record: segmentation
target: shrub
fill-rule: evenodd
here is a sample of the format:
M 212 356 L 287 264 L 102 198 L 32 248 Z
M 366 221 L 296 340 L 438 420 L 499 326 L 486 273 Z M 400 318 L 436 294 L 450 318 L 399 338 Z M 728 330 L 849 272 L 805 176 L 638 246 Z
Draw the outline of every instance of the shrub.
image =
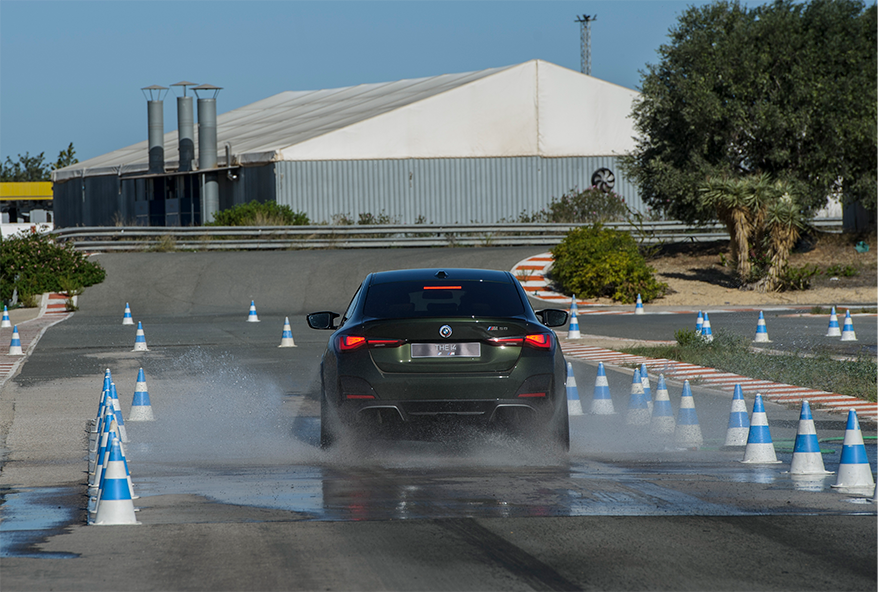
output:
M 617 194 L 611 191 L 606 193 L 595 187 L 591 187 L 582 191 L 577 191 L 575 188 L 558 199 L 553 198 L 548 206 L 547 222 L 556 223 L 600 223 L 625 219 L 628 212 L 623 199 Z
M 652 269 L 647 265 L 634 240 L 628 232 L 605 229 L 597 224 L 592 227 L 584 227 L 570 231 L 562 242 L 552 250 L 554 261 L 551 276 L 563 293 L 592 298 L 606 296 L 623 303 L 634 303 L 639 293 L 645 303 L 663 295 L 667 289 L 667 285 L 654 279 Z
M 214 221 L 204 225 L 209 226 L 281 226 L 306 225 L 310 223 L 308 216 L 303 212 L 294 212 L 289 206 L 280 205 L 275 202 L 259 202 L 255 200 L 245 204 L 240 204 L 228 209 L 217 212 L 214 217 Z
M 14 236 L 0 241 L 0 299 L 6 301 L 12 299 L 13 291 L 17 288 L 20 301 L 26 302 L 38 294 L 54 291 L 78 291 L 86 287 L 102 282 L 105 278 L 106 272 L 98 263 L 87 260 L 83 254 L 73 249 L 72 243 L 59 244 L 49 235 L 32 231 L 26 234 Z

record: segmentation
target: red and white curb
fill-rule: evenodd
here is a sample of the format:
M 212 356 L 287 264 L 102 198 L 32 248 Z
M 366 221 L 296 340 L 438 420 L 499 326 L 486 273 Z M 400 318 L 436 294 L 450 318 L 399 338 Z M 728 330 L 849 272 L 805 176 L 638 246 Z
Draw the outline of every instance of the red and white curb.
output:
M 0 388 L 2 388 L 6 381 L 17 373 L 17 371 L 33 350 L 39 340 L 48 328 L 70 317 L 72 313 L 66 311 L 66 297 L 58 294 L 44 294 L 39 315 L 35 318 L 17 324 L 24 356 L 8 356 L 9 346 L 12 336 L 12 329 L 0 329 Z
M 855 397 L 763 380 L 759 380 L 713 369 L 666 359 L 647 358 L 578 343 L 561 339 L 560 341 L 565 357 L 604 363 L 605 366 L 616 366 L 645 364 L 648 369 L 656 373 L 664 374 L 666 380 L 698 380 L 701 385 L 732 392 L 736 384 L 740 384 L 743 391 L 762 393 L 763 399 L 782 404 L 788 403 L 793 404 L 806 400 L 813 406 L 818 405 L 828 411 L 846 412 L 850 409 L 855 409 L 859 417 L 874 421 L 878 420 L 878 404 L 862 400 Z

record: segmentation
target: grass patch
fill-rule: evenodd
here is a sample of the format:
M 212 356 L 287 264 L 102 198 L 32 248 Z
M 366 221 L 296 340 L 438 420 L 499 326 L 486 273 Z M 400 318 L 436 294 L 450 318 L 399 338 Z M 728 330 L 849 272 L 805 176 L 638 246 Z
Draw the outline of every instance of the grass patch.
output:
M 694 331 L 682 330 L 677 332 L 675 345 L 627 348 L 622 350 L 626 353 L 653 358 L 665 358 L 712 368 L 748 377 L 837 393 L 875 402 L 878 379 L 878 366 L 871 357 L 861 356 L 852 361 L 835 361 L 826 352 L 807 357 L 795 353 L 780 355 L 769 355 L 752 351 L 749 339 L 719 329 L 714 334 L 714 342 L 706 343 L 696 336 Z
M 873 314 L 878 312 L 878 308 L 872 307 L 851 307 L 852 314 Z M 818 305 L 811 307 L 810 314 L 817 315 L 831 315 L 831 308 L 826 308 Z M 841 310 L 840 316 L 844 316 L 844 311 L 849 309 L 845 308 L 846 309 L 837 309 L 837 315 L 839 315 L 839 310 Z

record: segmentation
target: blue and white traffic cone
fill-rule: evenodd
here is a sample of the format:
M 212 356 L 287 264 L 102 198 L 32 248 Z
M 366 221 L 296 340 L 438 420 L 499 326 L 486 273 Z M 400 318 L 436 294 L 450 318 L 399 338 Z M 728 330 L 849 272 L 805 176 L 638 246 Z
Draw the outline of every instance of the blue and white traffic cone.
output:
M 150 400 L 144 372 L 142 367 L 138 373 L 132 404 L 129 415 L 129 421 L 154 421 L 155 419 Z
M 672 407 L 669 399 L 669 395 L 663 375 L 660 375 L 655 398 L 650 426 L 652 433 L 657 435 L 671 437 L 675 432 L 675 422 Z
M 651 387 L 650 382 L 648 376 L 648 371 L 645 363 L 642 363 L 640 368 L 641 376 L 641 381 L 643 385 L 644 393 L 644 400 L 646 401 L 648 410 L 652 415 L 653 407 L 653 403 L 651 391 Z
M 119 432 L 118 432 L 120 439 L 123 443 L 129 441 L 127 437 L 127 430 L 125 426 L 117 391 L 115 383 L 111 382 L 110 391 L 110 396 L 117 421 L 119 425 Z
M 833 305 L 831 312 L 828 329 L 826 336 L 829 337 L 839 337 L 842 335 L 841 332 L 837 317 L 836 309 Z
M 701 334 L 704 341 L 709 343 L 713 341 L 712 331 L 709 318 L 708 313 L 705 312 L 703 321 L 702 332 Z
M 757 323 L 757 327 L 755 336 L 753 342 L 758 343 L 769 343 L 770 341 L 768 334 L 763 312 L 759 311 L 759 317 Z
M 626 424 L 633 425 L 647 425 L 650 421 L 650 413 L 644 396 L 643 385 L 640 370 L 636 369 L 633 377 L 629 399 L 629 403 L 626 418 Z
M 126 302 L 124 311 L 122 325 L 133 325 L 134 323 L 131 313 L 131 311 L 128 303 Z
M 254 301 L 251 300 L 247 322 L 259 322 Z
M 93 524 L 98 525 L 112 525 L 137 524 L 131 491 L 125 466 L 125 461 L 118 439 L 114 439 L 111 446 L 106 472 L 97 502 L 97 507 Z
M 570 318 L 567 336 L 567 340 L 574 339 L 580 339 L 581 337 L 578 321 L 576 314 L 574 312 L 570 314 Z
M 729 417 L 726 438 L 724 446 L 729 447 L 738 447 L 745 446 L 747 442 L 749 432 L 750 424 L 748 413 L 746 409 L 746 404 L 740 384 L 736 384 L 732 401 L 731 409 Z
M 578 392 L 575 376 L 573 370 L 572 364 L 568 361 L 567 366 L 566 393 L 567 395 L 568 415 L 572 416 L 584 415 Z
M 696 328 L 695 330 L 696 334 L 701 335 L 703 330 L 703 326 L 704 316 L 703 311 L 699 310 L 696 322 Z
M 614 415 L 615 411 L 608 384 L 603 362 L 599 362 L 597 374 L 594 389 L 590 413 L 596 415 Z
M 644 314 L 643 304 L 642 301 L 640 293 L 639 295 L 638 293 L 636 301 L 635 314 Z
M 840 341 L 857 341 L 857 338 L 855 334 L 850 313 L 850 310 L 847 310 L 841 335 Z
M 703 444 L 703 438 L 695 407 L 694 398 L 691 391 L 690 383 L 687 379 L 684 383 L 675 431 L 675 441 L 676 445 L 684 448 L 697 448 Z
M 793 475 L 820 475 L 831 474 L 825 469 L 813 419 L 808 400 L 803 400 L 791 464 L 789 473 Z
M 777 459 L 775 449 L 771 437 L 770 430 L 761 394 L 756 393 L 744 457 L 742 462 L 756 464 L 776 464 L 782 462 Z
M 569 311 L 571 315 L 574 315 L 578 313 L 578 309 L 576 295 L 574 294 L 572 298 L 570 310 Z
M 838 469 L 838 475 L 836 483 L 831 487 L 842 488 L 855 488 L 859 489 L 870 488 L 875 485 L 870 465 L 867 456 L 857 415 L 855 410 L 850 409 L 847 422 L 840 462 Z
M 277 347 L 296 347 L 293 337 L 288 317 L 285 317 L 285 320 L 282 333 L 282 337 L 280 345 Z
M 22 348 L 20 337 L 17 327 L 15 324 L 13 331 L 9 349 L 8 355 L 13 356 L 20 356 L 24 355 Z
M 138 321 L 137 328 L 136 337 L 133 351 L 137 352 L 140 351 L 148 351 L 147 344 L 145 339 L 145 335 L 142 326 L 142 322 Z
M 7 308 L 4 304 L 2 319 L 0 322 L 0 328 L 4 328 L 12 326 L 8 312 Z

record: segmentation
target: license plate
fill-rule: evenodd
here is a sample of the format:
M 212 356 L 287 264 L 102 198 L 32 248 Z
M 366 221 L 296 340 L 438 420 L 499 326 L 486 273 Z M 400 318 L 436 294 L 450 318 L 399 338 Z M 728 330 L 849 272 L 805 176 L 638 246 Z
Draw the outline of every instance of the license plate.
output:
M 411 344 L 412 358 L 454 357 L 480 357 L 480 343 L 415 343 Z

